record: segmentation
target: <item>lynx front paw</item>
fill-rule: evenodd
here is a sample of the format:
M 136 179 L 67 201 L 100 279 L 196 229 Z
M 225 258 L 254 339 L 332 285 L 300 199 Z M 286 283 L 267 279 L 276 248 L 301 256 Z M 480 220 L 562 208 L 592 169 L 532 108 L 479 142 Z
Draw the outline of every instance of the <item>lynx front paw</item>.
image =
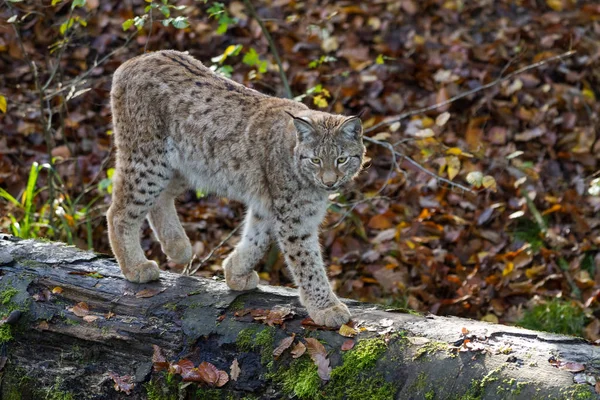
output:
M 308 313 L 315 323 L 321 325 L 329 327 L 338 327 L 350 320 L 351 315 L 346 305 L 340 302 L 333 306 L 325 309 L 312 311 Z
M 259 281 L 259 277 L 256 271 L 252 271 L 252 272 L 246 275 L 237 275 L 229 274 L 225 271 L 225 276 L 226 282 L 229 288 L 236 291 L 245 291 L 255 289 L 257 286 Z
M 224 261 L 223 266 L 226 283 L 230 289 L 237 291 L 243 291 L 255 289 L 257 286 L 259 281 L 259 277 L 256 271 L 251 271 L 245 274 L 238 274 L 239 268 L 236 269 L 236 261 L 239 261 L 239 255 L 234 252 Z
M 152 261 L 146 261 L 134 267 L 128 268 L 126 272 L 123 268 L 122 270 L 123 274 L 128 281 L 136 283 L 144 283 L 156 280 L 158 280 L 160 276 L 160 270 L 156 262 Z

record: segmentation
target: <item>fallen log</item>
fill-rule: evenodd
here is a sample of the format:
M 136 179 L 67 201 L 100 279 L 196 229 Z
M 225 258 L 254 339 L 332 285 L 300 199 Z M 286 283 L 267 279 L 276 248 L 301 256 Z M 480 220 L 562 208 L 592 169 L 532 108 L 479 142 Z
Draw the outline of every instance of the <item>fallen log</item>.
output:
M 580 338 L 551 334 L 463 319 L 423 315 L 404 310 L 386 310 L 374 305 L 345 300 L 353 314 L 354 328 L 346 327 L 342 334 L 310 325 L 293 289 L 265 286 L 247 293 L 231 292 L 223 282 L 164 273 L 159 283 L 133 284 L 124 280 L 114 259 L 57 243 L 23 240 L 0 234 L 0 341 L 1 399 L 177 399 L 181 398 L 266 399 L 295 398 L 308 399 L 547 399 L 596 398 L 594 387 L 600 360 L 600 349 Z

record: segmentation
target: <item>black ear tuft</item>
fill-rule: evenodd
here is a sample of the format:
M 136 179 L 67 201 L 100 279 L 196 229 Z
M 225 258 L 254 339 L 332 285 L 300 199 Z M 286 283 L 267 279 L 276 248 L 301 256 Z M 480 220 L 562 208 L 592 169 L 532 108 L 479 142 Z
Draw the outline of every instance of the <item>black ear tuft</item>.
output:
M 316 131 L 312 125 L 312 121 L 310 119 L 301 117 L 297 117 L 287 111 L 284 111 L 293 118 L 293 122 L 297 132 L 297 136 L 299 141 L 301 142 L 306 140 L 316 133 Z
M 342 134 L 351 139 L 356 140 L 361 139 L 363 130 L 362 127 L 362 123 L 358 115 L 350 117 L 341 125 L 340 130 Z

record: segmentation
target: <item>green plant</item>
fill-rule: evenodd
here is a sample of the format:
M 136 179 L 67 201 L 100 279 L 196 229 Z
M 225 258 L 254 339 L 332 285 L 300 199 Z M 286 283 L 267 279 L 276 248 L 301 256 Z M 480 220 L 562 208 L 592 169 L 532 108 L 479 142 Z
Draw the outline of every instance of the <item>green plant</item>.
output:
M 7 213 L 10 220 L 9 229 L 13 235 L 26 239 L 39 237 L 39 232 L 41 227 L 45 226 L 43 217 L 36 210 L 35 206 L 37 197 L 43 189 L 36 189 L 39 173 L 41 169 L 50 167 L 47 163 L 40 166 L 36 161 L 31 166 L 26 187 L 20 196 L 20 200 L 14 197 L 4 189 L 0 187 L 0 197 L 17 208 L 17 214 Z M 42 205 L 41 210 L 46 209 L 48 205 L 47 203 Z
M 537 305 L 530 310 L 526 311 L 525 316 L 516 324 L 525 328 L 563 334 L 576 335 L 581 336 L 586 322 L 586 318 L 583 310 L 574 303 L 569 301 L 555 298 L 547 302 Z

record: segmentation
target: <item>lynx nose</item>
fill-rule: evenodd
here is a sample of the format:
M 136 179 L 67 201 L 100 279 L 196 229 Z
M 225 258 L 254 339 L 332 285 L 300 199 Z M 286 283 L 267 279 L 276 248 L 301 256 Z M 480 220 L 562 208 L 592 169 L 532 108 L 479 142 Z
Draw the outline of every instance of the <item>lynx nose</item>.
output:
M 337 181 L 337 175 L 333 172 L 324 172 L 322 176 L 322 181 L 325 186 L 332 187 Z

